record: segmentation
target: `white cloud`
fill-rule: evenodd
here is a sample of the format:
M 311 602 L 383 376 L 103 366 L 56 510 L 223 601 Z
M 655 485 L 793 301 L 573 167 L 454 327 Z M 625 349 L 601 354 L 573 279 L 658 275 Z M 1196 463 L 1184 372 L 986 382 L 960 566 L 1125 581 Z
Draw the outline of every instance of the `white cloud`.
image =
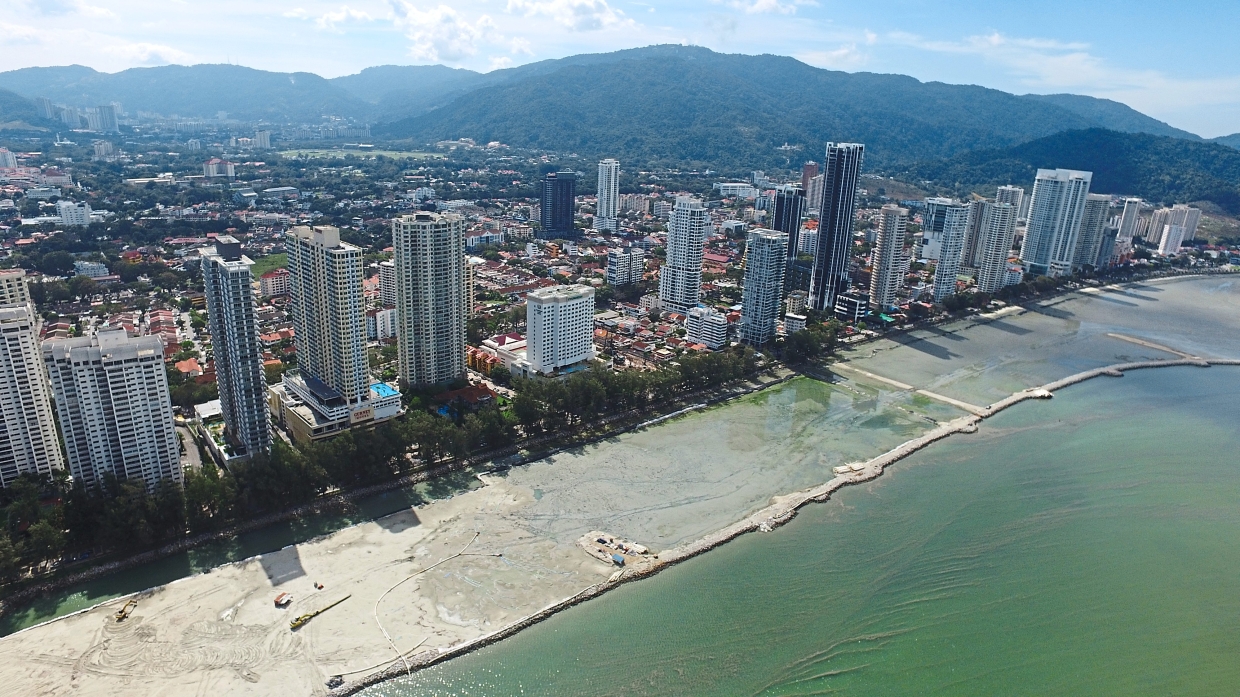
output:
M 507 12 L 521 14 L 527 17 L 544 16 L 563 26 L 575 31 L 590 31 L 623 26 L 632 26 L 634 22 L 624 16 L 623 12 L 614 9 L 604 0 L 507 0 Z
M 1198 104 L 1226 104 L 1240 102 L 1240 75 L 1209 79 L 1178 79 L 1156 70 L 1141 70 L 1118 67 L 1091 53 L 1089 44 L 1038 38 L 1016 38 L 993 32 L 989 34 L 971 36 L 959 41 L 927 41 L 913 34 L 893 33 L 888 37 L 892 42 L 935 52 L 975 55 L 1006 68 L 1027 88 L 1039 91 L 1057 91 L 1078 90 L 1097 95 L 1101 93 L 1127 96 L 1140 103 L 1163 102 L 1168 98 L 1189 100 Z
M 507 56 L 497 56 L 491 58 L 489 65 L 488 70 L 496 70 L 511 67 L 513 62 L 511 58 Z
M 998 32 L 966 37 L 958 41 L 931 41 L 914 34 L 895 32 L 883 37 L 892 43 L 933 52 L 978 57 L 1003 69 L 1027 90 L 1040 93 L 1071 92 L 1112 99 L 1159 118 L 1176 120 L 1188 126 L 1201 107 L 1240 106 L 1240 75 L 1192 79 L 1178 78 L 1158 70 L 1122 68 L 1090 52 L 1091 45 L 1079 42 L 1064 42 L 1051 39 L 1011 37 Z M 1208 130 L 1218 126 L 1204 126 Z
M 482 15 L 472 22 L 450 7 L 442 4 L 424 11 L 404 0 L 392 4 L 396 14 L 396 25 L 404 30 L 406 37 L 413 41 L 409 53 L 416 59 L 431 62 L 458 63 L 477 54 L 479 44 L 485 39 L 502 40 L 494 22 L 488 15 Z
M 731 0 L 728 4 L 733 8 L 741 10 L 748 14 L 764 14 L 768 13 L 785 14 L 796 14 L 798 6 L 811 5 L 815 6 L 819 4 L 813 0 L 792 0 L 785 2 L 778 0 Z
M 525 55 L 533 55 L 532 45 L 530 41 L 524 38 L 518 37 L 514 37 L 508 41 L 510 53 L 514 55 L 522 54 Z
M 96 19 L 115 19 L 117 16 L 113 11 L 107 8 L 87 4 L 83 2 L 78 2 L 76 6 L 76 11 L 84 16 Z
M 190 54 L 168 46 L 148 43 L 123 43 L 103 46 L 102 51 L 118 58 L 131 65 L 162 65 L 174 63 L 183 64 L 191 64 L 194 60 Z
M 849 43 L 832 50 L 803 52 L 794 56 L 803 62 L 816 67 L 838 70 L 848 68 L 853 68 L 863 65 L 869 57 L 857 47 L 857 43 Z
M 24 25 L 18 25 L 0 22 L 0 44 L 30 44 L 41 43 L 44 38 L 41 32 L 36 28 Z
M 327 11 L 317 16 L 301 7 L 282 13 L 283 17 L 295 19 L 314 20 L 315 25 L 320 29 L 332 31 L 338 31 L 339 25 L 351 22 L 372 22 L 376 18 L 364 11 L 355 9 L 347 5 L 342 5 L 337 9 Z

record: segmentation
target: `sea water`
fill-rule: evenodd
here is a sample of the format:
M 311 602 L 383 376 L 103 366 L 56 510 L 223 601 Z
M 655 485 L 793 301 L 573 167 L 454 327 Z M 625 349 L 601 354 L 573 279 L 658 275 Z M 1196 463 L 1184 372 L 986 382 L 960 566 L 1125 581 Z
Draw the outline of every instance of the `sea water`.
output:
M 1240 685 L 1240 429 L 1240 367 L 1178 367 L 1133 372 L 1122 378 L 1100 378 L 1060 391 L 1053 400 L 1026 402 L 985 422 L 977 434 L 955 436 L 891 467 L 879 480 L 839 491 L 828 503 L 808 506 L 785 527 L 768 534 L 753 533 L 647 579 L 621 587 L 485 649 L 366 690 L 367 697 L 466 695 L 1017 695 L 1140 695 L 1233 694 Z

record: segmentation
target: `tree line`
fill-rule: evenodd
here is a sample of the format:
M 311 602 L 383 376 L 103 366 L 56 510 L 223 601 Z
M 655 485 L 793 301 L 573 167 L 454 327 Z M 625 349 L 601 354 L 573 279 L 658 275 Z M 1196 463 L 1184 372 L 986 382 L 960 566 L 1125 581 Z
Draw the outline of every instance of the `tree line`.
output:
M 576 431 L 612 414 L 647 408 L 694 390 L 719 386 L 754 373 L 759 366 L 759 355 L 749 346 L 738 346 L 719 352 L 682 356 L 652 371 L 590 369 L 561 380 L 514 378 L 511 404 L 487 403 L 471 411 L 459 402 L 431 409 L 424 395 L 406 395 L 409 408 L 403 416 L 367 430 L 350 431 L 328 440 L 294 447 L 276 437 L 271 451 L 224 469 L 213 464 L 201 446 L 203 466 L 185 471 L 183 486 L 167 483 L 148 491 L 143 483 L 106 476 L 95 489 L 71 482 L 63 470 L 52 477 L 21 476 L 0 494 L 6 524 L 0 532 L 0 581 L 13 581 L 25 568 L 105 550 L 125 554 L 141 552 L 192 535 L 223 529 L 241 522 L 302 505 L 332 491 L 391 481 L 424 467 L 515 444 L 520 438 Z M 814 325 L 786 341 L 785 351 L 805 358 L 820 354 L 834 345 L 834 327 Z

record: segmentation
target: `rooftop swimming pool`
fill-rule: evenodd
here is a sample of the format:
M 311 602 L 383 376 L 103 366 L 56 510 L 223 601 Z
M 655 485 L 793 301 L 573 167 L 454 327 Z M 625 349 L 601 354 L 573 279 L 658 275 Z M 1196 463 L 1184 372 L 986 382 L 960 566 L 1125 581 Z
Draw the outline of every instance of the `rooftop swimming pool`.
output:
M 375 383 L 370 386 L 371 390 L 378 394 L 382 398 L 396 396 L 400 395 L 399 394 L 398 390 L 385 383 Z

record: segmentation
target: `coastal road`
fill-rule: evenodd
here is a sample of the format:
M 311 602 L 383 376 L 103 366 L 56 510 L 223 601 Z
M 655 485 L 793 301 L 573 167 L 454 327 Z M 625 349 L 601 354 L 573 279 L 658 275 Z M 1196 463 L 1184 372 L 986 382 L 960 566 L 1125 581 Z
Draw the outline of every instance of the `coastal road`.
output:
M 184 426 L 177 426 L 176 430 L 181 441 L 184 452 L 182 459 L 182 463 L 183 469 L 192 469 L 196 471 L 201 468 L 201 460 L 199 450 L 196 442 L 193 438 L 188 428 Z

